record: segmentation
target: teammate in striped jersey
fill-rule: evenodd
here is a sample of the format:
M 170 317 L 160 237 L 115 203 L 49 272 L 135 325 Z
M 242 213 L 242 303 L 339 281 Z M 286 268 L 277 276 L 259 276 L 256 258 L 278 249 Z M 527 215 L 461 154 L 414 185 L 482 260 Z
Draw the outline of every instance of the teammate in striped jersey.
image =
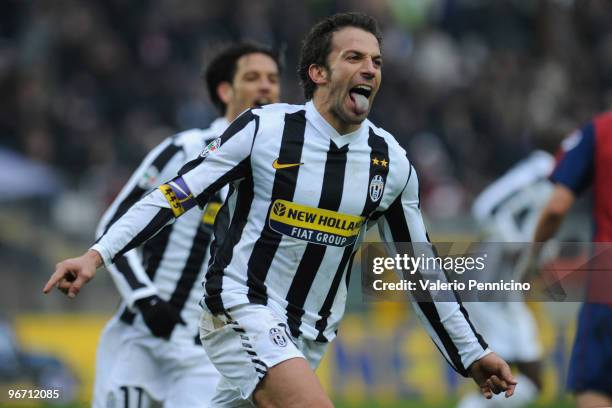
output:
M 105 327 L 98 347 L 93 407 L 107 408 L 111 400 L 121 407 L 147 407 L 153 401 L 163 403 L 165 407 L 182 407 L 189 408 L 205 404 L 213 397 L 220 375 L 211 363 L 201 345 L 198 333 L 198 319 L 202 310 L 197 303 L 201 295 L 201 283 L 208 260 L 214 219 L 221 204 L 221 196 L 228 191 L 219 191 L 207 205 L 205 211 L 192 211 L 173 224 L 165 228 L 142 247 L 142 251 L 132 250 L 117 258 L 114 263 L 107 266 L 123 299 L 118 312 Z M 237 44 L 227 48 L 214 57 L 206 71 L 205 78 L 210 97 L 223 116 L 215 120 L 208 129 L 193 129 L 182 132 L 166 140 L 150 152 L 101 219 L 98 229 L 99 237 L 135 202 L 163 181 L 173 177 L 186 162 L 196 158 L 205 146 L 215 140 L 240 113 L 248 108 L 279 101 L 278 63 L 275 54 L 264 48 L 249 44 Z
M 211 360 L 223 376 L 211 405 L 225 407 L 249 406 L 298 407 L 328 407 L 332 405 L 313 372 L 334 335 L 344 311 L 351 262 L 367 224 L 378 222 L 383 237 L 390 242 L 429 242 L 420 211 L 417 175 L 400 146 L 390 134 L 366 120 L 381 80 L 380 33 L 374 19 L 360 13 L 341 13 L 315 24 L 302 45 L 300 73 L 307 101 L 305 105 L 274 104 L 244 112 L 215 143 L 203 151 L 199 158 L 186 165 L 178 175 L 137 203 L 83 256 L 61 262 L 43 290 L 48 293 L 55 284 L 73 298 L 93 276 L 98 265 L 111 264 L 122 254 L 146 241 L 164 226 L 197 205 L 203 207 L 218 189 L 230 182 L 234 189 L 221 210 L 227 211 L 229 223 L 223 234 L 216 237 L 217 247 L 206 275 L 200 336 Z M 463 307 L 458 302 L 415 302 L 415 309 L 438 348 L 458 372 L 474 377 L 487 397 L 505 390 L 510 397 L 516 384 L 506 363 L 490 351 L 484 341 L 474 330 Z
M 519 162 L 501 177 L 481 192 L 474 202 L 472 212 L 480 227 L 484 241 L 493 244 L 484 244 L 488 258 L 490 276 L 485 279 L 489 281 L 514 279 L 519 282 L 523 276 L 517 276 L 516 265 L 519 258 L 524 254 L 520 245 L 504 245 L 504 243 L 521 243 L 530 242 L 540 213 L 552 189 L 552 185 L 548 178 L 554 166 L 554 157 L 545 151 L 537 150 Z M 458 404 L 458 408 L 519 407 L 526 406 L 537 399 L 541 385 L 541 351 L 535 320 L 526 305 L 518 299 L 507 302 L 468 302 L 464 303 L 474 324 L 486 338 L 492 348 L 504 359 L 517 367 L 520 373 L 517 378 L 521 384 L 511 399 L 506 400 L 496 397 L 488 401 L 475 392 L 466 395 Z M 491 319 L 492 315 L 503 315 L 504 319 Z

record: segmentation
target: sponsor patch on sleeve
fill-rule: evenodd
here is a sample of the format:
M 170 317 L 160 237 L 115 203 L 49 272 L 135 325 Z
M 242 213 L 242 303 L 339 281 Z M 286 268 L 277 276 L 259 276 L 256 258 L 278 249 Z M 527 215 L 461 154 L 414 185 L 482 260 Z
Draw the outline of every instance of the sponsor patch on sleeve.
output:
M 181 216 L 182 214 L 196 205 L 195 200 L 187 185 L 181 177 L 177 177 L 168 183 L 162 184 L 159 188 L 162 193 L 170 205 L 170 207 L 175 217 Z
M 322 245 L 343 247 L 353 244 L 356 240 L 365 219 L 364 217 L 340 213 L 333 211 L 301 205 L 285 200 L 276 200 L 270 208 L 269 217 L 269 225 L 271 229 L 284 235 Z

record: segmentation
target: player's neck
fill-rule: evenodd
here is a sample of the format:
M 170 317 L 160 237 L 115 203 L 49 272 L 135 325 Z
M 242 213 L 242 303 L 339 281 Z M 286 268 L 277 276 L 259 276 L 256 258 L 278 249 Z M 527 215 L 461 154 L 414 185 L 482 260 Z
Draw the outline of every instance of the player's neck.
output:
M 341 119 L 338 115 L 334 113 L 329 103 L 322 98 L 318 98 L 315 96 L 312 100 L 315 108 L 322 118 L 338 132 L 338 134 L 343 135 L 349 134 L 354 132 L 360 128 L 361 124 L 355 124 L 349 123 Z
M 240 112 L 236 112 L 232 109 L 229 106 L 226 111 L 225 118 L 228 122 L 228 123 L 232 123 L 237 117 Z

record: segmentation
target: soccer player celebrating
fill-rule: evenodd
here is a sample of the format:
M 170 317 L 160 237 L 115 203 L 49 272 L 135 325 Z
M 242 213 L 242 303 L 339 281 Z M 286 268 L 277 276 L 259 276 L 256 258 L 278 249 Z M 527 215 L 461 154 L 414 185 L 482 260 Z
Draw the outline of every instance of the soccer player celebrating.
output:
M 220 375 L 208 359 L 199 339 L 198 319 L 202 309 L 197 304 L 201 294 L 201 283 L 208 261 L 214 220 L 221 203 L 218 193 L 207 205 L 206 210 L 191 212 L 164 229 L 142 246 L 142 255 L 134 249 L 116 257 L 115 262 L 107 266 L 123 299 L 121 307 L 105 328 L 98 347 L 93 407 L 107 408 L 113 399 L 118 406 L 147 408 L 153 400 L 167 407 L 193 407 L 205 405 L 213 397 Z M 236 44 L 227 48 L 214 57 L 205 72 L 205 79 L 210 97 L 223 116 L 215 120 L 208 129 L 194 129 L 182 132 L 166 140 L 150 152 L 102 218 L 97 235 L 102 235 L 135 202 L 162 182 L 173 177 L 186 162 L 196 158 L 205 146 L 217 138 L 243 110 L 279 101 L 279 68 L 276 55 L 267 49 L 250 44 Z
M 218 189 L 231 182 L 233 192 L 226 201 L 229 223 L 223 235 L 216 238 L 215 252 L 205 278 L 200 334 L 209 358 L 223 376 L 211 406 L 234 407 L 255 405 L 269 407 L 328 407 L 332 405 L 313 372 L 335 334 L 344 312 L 349 270 L 368 221 L 378 221 L 383 237 L 392 242 L 428 242 L 419 206 L 417 176 L 404 151 L 390 134 L 366 120 L 382 78 L 381 35 L 374 18 L 358 13 L 343 13 L 328 17 L 314 26 L 303 42 L 299 72 L 307 102 L 303 105 L 274 104 L 246 111 L 234 121 L 219 139 L 180 171 L 179 175 L 135 204 L 83 256 L 61 262 L 43 290 L 48 293 L 55 285 L 74 297 L 101 265 L 113 263 L 118 256 L 146 241 L 167 224 L 195 206 L 203 207 Z M 462 306 L 456 302 L 415 302 L 416 311 L 438 348 L 457 371 L 474 378 L 487 398 L 504 390 L 510 397 L 516 384 L 506 363 L 490 351 L 471 325 Z
M 609 178 L 612 171 L 612 111 L 597 116 L 590 122 L 562 142 L 562 154 L 550 178 L 555 185 L 551 197 L 542 211 L 534 237 L 534 242 L 545 242 L 554 236 L 578 195 L 589 186 L 593 187 L 594 206 L 593 211 L 595 229 L 594 242 L 612 242 L 612 192 Z M 587 303 L 583 304 L 579 314 L 577 331 L 570 364 L 568 379 L 568 388 L 574 391 L 578 408 L 612 407 L 612 300 L 610 296 L 611 269 L 612 261 L 606 255 L 598 255 L 591 266 L 587 283 Z

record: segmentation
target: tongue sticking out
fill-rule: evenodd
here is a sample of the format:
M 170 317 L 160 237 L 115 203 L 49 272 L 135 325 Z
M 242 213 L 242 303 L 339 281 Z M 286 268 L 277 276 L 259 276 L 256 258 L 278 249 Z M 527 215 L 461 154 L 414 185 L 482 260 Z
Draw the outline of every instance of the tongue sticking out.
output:
M 355 109 L 354 109 L 356 114 L 361 115 L 367 113 L 369 106 L 369 101 L 367 97 L 361 94 L 355 92 L 351 92 L 351 97 L 355 105 Z

